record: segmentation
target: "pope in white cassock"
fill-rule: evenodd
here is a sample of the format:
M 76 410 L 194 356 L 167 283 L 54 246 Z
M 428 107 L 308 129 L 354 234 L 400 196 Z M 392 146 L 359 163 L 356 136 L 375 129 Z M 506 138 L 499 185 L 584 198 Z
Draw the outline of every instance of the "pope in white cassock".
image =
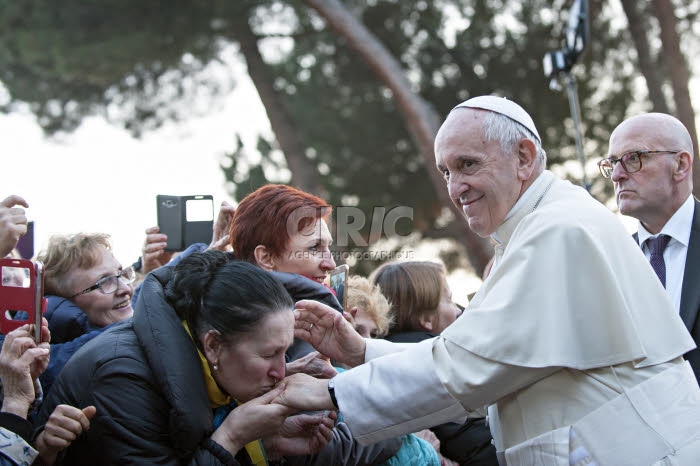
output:
M 546 156 L 532 118 L 518 105 L 501 97 L 483 96 L 472 98 L 452 109 L 435 140 L 436 166 L 444 175 L 451 200 L 462 209 L 471 229 L 481 237 L 490 236 L 497 242 L 494 268 L 461 317 L 436 338 L 415 344 L 394 344 L 380 340 L 361 339 L 338 312 L 310 300 L 297 303 L 295 335 L 310 342 L 324 354 L 355 367 L 327 381 L 299 374 L 285 378 L 286 388 L 277 401 L 303 409 L 339 409 L 354 436 L 364 444 L 456 420 L 487 407 L 490 426 L 501 465 L 700 465 L 700 390 L 691 369 L 681 356 L 695 345 L 646 259 L 616 217 L 584 190 L 546 171 Z

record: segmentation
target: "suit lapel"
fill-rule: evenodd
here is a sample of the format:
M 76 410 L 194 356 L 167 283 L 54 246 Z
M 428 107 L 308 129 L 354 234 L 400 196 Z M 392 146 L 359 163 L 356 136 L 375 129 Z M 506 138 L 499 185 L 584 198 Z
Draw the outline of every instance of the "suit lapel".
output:
M 696 198 L 694 201 L 694 212 L 684 272 L 680 306 L 680 315 L 688 330 L 692 332 L 700 306 L 700 203 Z

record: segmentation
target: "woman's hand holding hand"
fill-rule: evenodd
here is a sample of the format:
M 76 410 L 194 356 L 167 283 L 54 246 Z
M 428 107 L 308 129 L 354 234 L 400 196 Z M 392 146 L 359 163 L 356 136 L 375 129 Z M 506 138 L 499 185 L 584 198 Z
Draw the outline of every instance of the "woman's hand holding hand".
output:
M 263 443 L 270 459 L 277 459 L 284 455 L 306 455 L 315 453 L 325 447 L 332 438 L 332 431 L 337 414 L 333 411 L 327 411 L 314 414 L 304 414 L 288 417 L 283 424 L 281 428 L 277 433 L 263 438 Z
M 212 435 L 211 439 L 218 443 L 234 455 L 248 443 L 279 431 L 288 416 L 298 410 L 273 402 L 285 389 L 285 383 L 281 382 L 274 389 L 263 395 L 240 405 L 230 412 L 222 424 Z
M 299 373 L 303 373 L 317 378 L 328 379 L 333 377 L 339 372 L 330 364 L 330 358 L 318 352 L 311 352 L 303 357 L 286 364 L 286 374 L 287 376 Z

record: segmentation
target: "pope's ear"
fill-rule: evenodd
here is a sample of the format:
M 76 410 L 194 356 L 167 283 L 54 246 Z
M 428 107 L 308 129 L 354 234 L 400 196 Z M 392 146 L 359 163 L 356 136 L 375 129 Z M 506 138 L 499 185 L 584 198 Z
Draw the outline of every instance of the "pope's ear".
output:
M 518 142 L 517 149 L 517 166 L 518 178 L 523 181 L 530 179 L 535 167 L 537 159 L 537 149 L 535 144 L 530 138 L 523 138 Z
M 255 248 L 254 253 L 256 263 L 259 267 L 267 271 L 275 270 L 275 263 L 274 258 L 267 246 L 259 245 Z

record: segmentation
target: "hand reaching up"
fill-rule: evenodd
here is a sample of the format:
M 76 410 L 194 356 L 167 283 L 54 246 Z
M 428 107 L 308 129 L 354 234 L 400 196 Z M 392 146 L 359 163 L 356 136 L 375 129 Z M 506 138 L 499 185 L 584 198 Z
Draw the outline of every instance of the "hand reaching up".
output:
M 26 419 L 29 407 L 36 397 L 34 380 L 48 367 L 50 353 L 48 341 L 41 342 L 38 346 L 32 336 L 32 325 L 26 324 L 8 333 L 3 343 L 0 353 L 0 376 L 3 386 L 4 398 L 2 404 L 2 411 L 12 413 Z M 49 338 L 48 328 L 42 327 L 42 338 Z M 44 318 L 42 323 L 47 324 Z
M 230 226 L 235 212 L 235 208 L 224 200 L 221 205 L 220 210 L 215 223 L 214 222 L 212 241 L 208 249 L 214 249 L 224 251 L 230 251 L 229 234 Z
M 6 257 L 16 246 L 20 237 L 26 233 L 27 229 L 27 219 L 23 208 L 29 208 L 28 204 L 22 197 L 15 195 L 11 195 L 4 199 L 0 204 L 0 257 Z
M 158 225 L 145 229 L 146 236 L 142 250 L 142 266 L 141 273 L 146 274 L 153 270 L 165 265 L 173 258 L 174 252 L 165 251 L 167 243 L 167 235 L 161 234 Z

